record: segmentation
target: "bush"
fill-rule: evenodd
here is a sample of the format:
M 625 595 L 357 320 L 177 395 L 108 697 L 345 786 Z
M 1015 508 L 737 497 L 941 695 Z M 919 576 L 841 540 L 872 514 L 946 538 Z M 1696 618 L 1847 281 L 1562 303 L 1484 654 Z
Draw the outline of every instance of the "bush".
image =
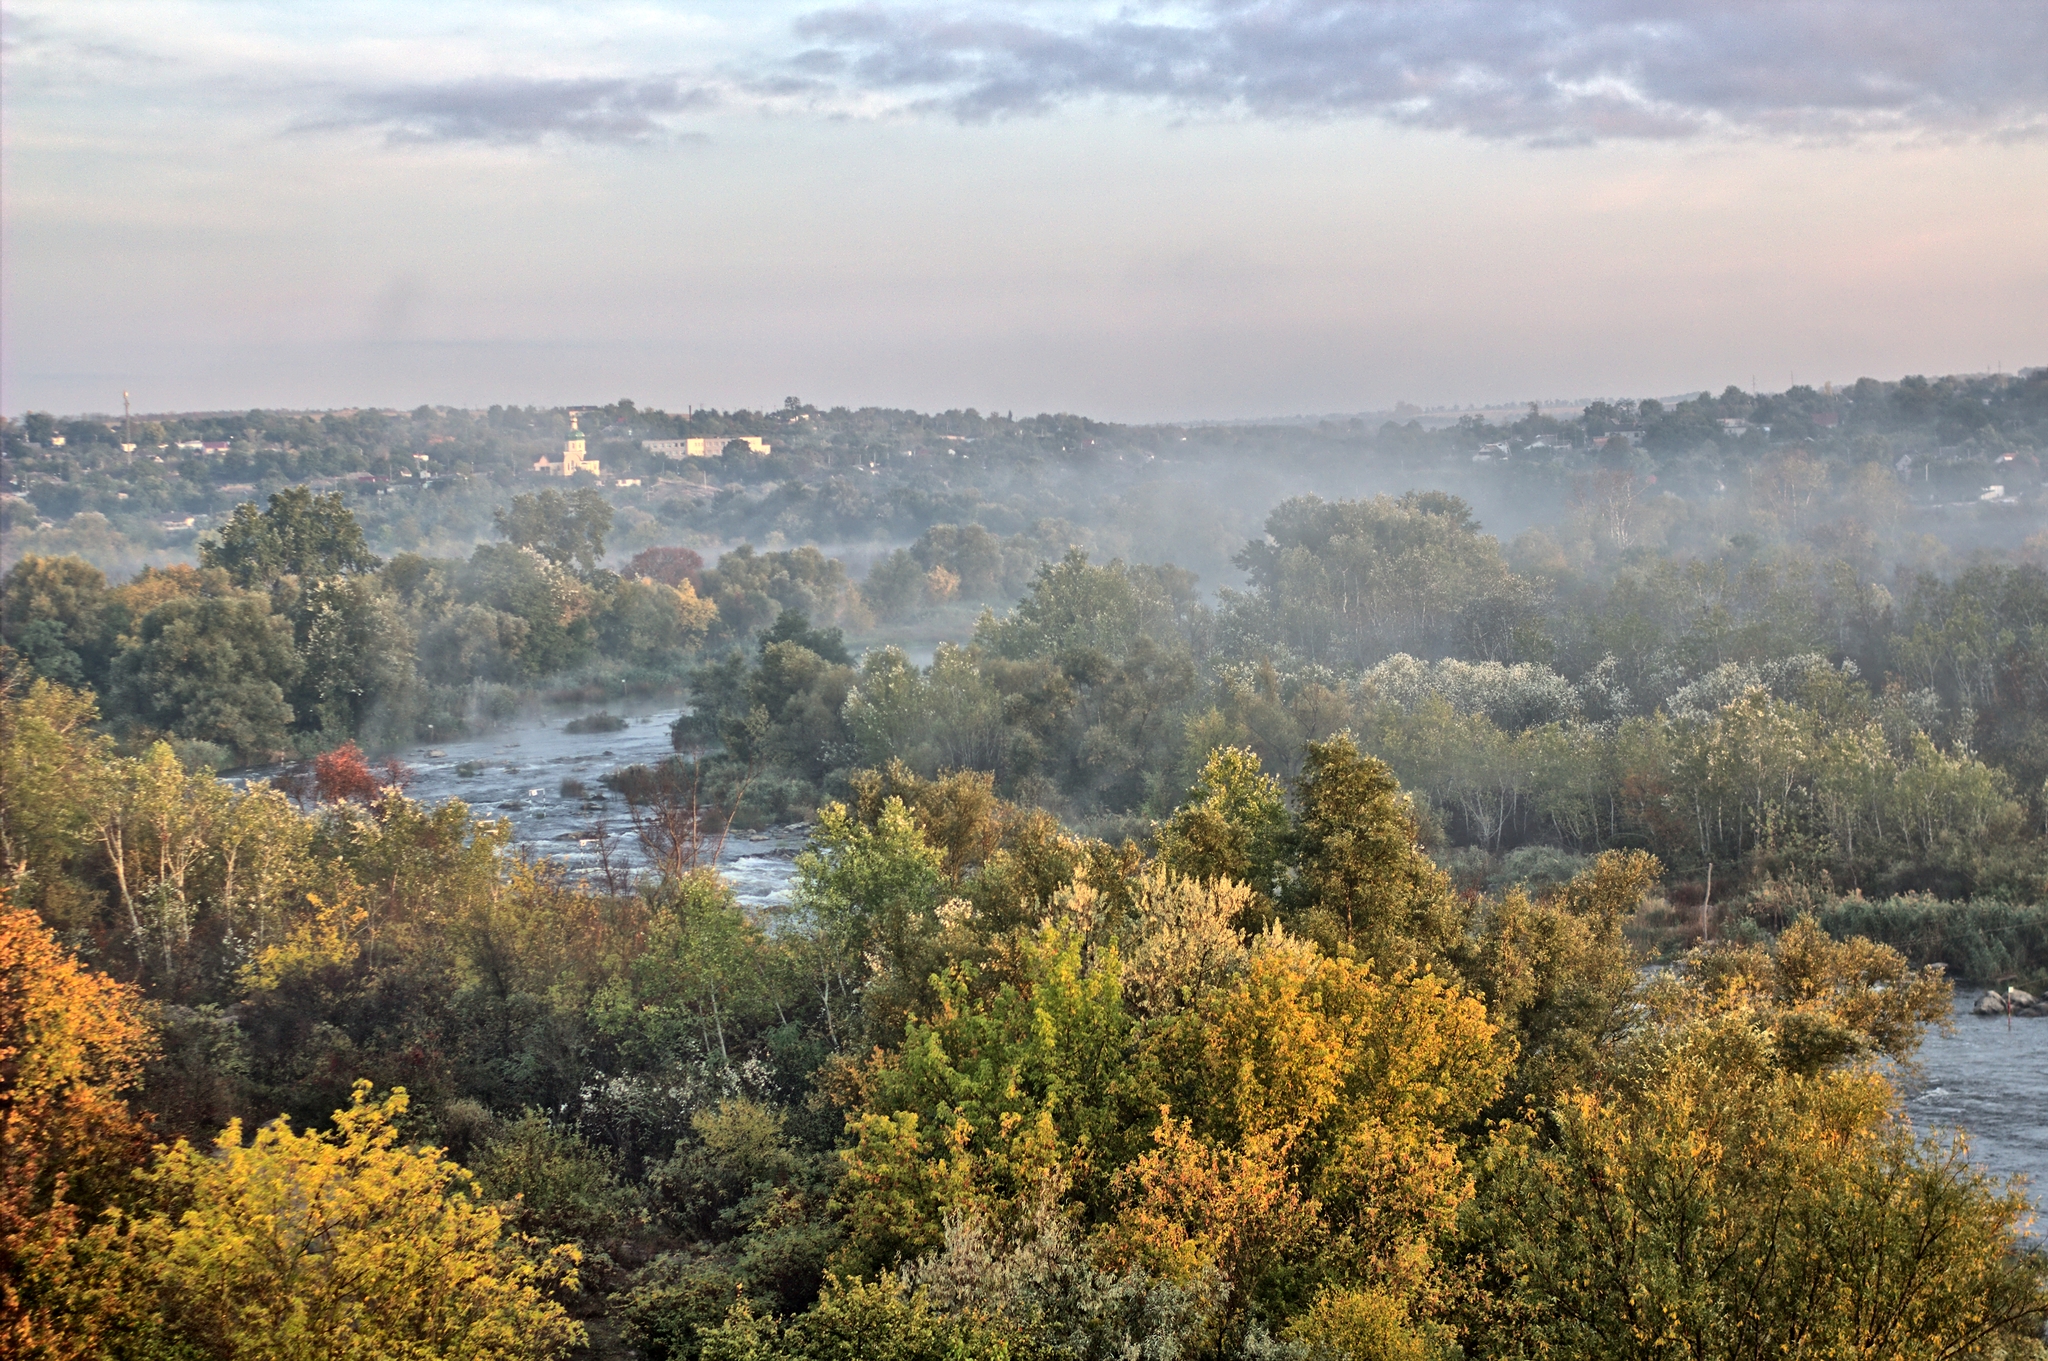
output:
M 739 1204 L 757 1191 L 784 1184 L 798 1171 L 798 1161 L 783 1135 L 784 1115 L 774 1108 L 738 1097 L 692 1114 L 691 1127 L 695 1139 L 679 1144 L 674 1157 L 649 1169 L 649 1187 L 678 1225 L 700 1232 L 714 1232 Z
M 1553 846 L 1529 845 L 1507 852 L 1488 879 L 1488 888 L 1498 893 L 1520 883 L 1532 897 L 1540 897 L 1544 892 L 1569 881 L 1589 867 L 1589 858 Z
M 171 738 L 170 744 L 184 769 L 191 774 L 214 774 L 232 767 L 236 754 L 229 748 L 216 743 L 195 739 Z
M 628 725 L 628 719 L 603 711 L 570 720 L 565 726 L 565 731 L 572 734 L 610 733 L 625 729 Z
M 696 1361 L 703 1349 L 703 1334 L 719 1326 L 740 1296 L 739 1278 L 719 1262 L 679 1253 L 664 1254 L 642 1271 L 633 1287 L 610 1300 L 623 1319 L 625 1339 L 652 1361 Z
M 484 1190 L 495 1199 L 517 1202 L 516 1221 L 521 1230 L 563 1241 L 596 1241 L 621 1233 L 640 1219 L 638 1195 L 618 1179 L 611 1159 L 572 1130 L 556 1125 L 540 1112 L 530 1110 L 486 1142 L 473 1168 Z
M 1970 984 L 2012 980 L 2036 993 L 2048 986 L 2048 904 L 2017 905 L 1992 900 L 1944 901 L 1925 895 L 1912 894 L 1871 902 L 1856 898 L 1839 900 L 1818 914 L 1820 925 L 1833 937 L 1865 936 L 1899 950 L 1915 965 L 1943 963 L 1952 977 Z

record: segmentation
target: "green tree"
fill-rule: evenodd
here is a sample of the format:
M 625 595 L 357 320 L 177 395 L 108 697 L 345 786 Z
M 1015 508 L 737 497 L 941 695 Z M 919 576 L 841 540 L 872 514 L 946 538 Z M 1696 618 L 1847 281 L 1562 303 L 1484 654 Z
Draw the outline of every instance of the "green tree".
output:
M 1010 613 L 999 619 L 989 612 L 976 624 L 976 644 L 1006 659 L 1055 658 L 1091 651 L 1113 659 L 1121 658 L 1142 635 L 1159 640 L 1177 636 L 1179 615 L 1187 608 L 1191 581 L 1173 568 L 1128 567 L 1120 560 L 1101 567 L 1091 565 L 1085 552 L 1076 547 L 1059 562 L 1042 565 L 1028 593 Z
M 716 607 L 700 597 L 688 577 L 672 586 L 650 578 L 622 581 L 606 605 L 597 623 L 599 641 L 606 654 L 637 665 L 658 665 L 671 662 L 700 643 L 717 620 Z
M 515 496 L 509 506 L 493 512 L 494 527 L 517 548 L 530 548 L 558 567 L 575 566 L 586 574 L 594 571 L 605 554 L 604 540 L 613 525 L 613 508 L 596 487 L 578 487 L 567 495 L 553 489 Z
M 704 574 L 703 591 L 717 606 L 720 623 L 734 638 L 745 639 L 777 621 L 785 610 L 794 610 L 808 621 L 826 621 L 838 615 L 849 591 L 843 564 L 809 545 L 794 549 L 757 553 L 751 545 L 744 544 L 720 557 L 717 567 Z
M 492 647 L 509 651 L 518 675 L 528 678 L 548 675 L 573 665 L 588 655 L 593 642 L 596 599 L 591 587 L 534 548 L 504 544 L 479 544 L 456 578 L 464 604 L 488 606 L 496 616 L 452 615 L 432 641 L 437 648 L 451 648 L 459 655 L 492 656 Z M 459 635 L 451 640 L 445 630 L 459 626 Z M 436 653 L 445 669 L 450 659 L 443 652 Z
M 1348 731 L 1323 742 L 1310 742 L 1298 789 L 1297 872 L 1282 901 L 1317 939 L 1346 942 L 1387 969 L 1413 965 L 1445 967 L 1464 937 L 1464 914 L 1447 877 L 1423 851 L 1413 810 L 1384 762 L 1361 754 Z
M 950 1317 L 934 1309 L 922 1292 L 905 1291 L 892 1276 L 873 1281 L 832 1279 L 816 1307 L 782 1324 L 771 1317 L 757 1317 L 746 1300 L 739 1301 L 721 1325 L 704 1336 L 703 1361 L 967 1361 L 972 1358 L 1006 1361 L 1011 1354 L 1006 1339 L 969 1319 Z
M 78 557 L 48 558 L 29 554 L 13 565 L 0 580 L 0 638 L 28 660 L 37 673 L 67 686 L 103 682 L 114 641 L 106 619 L 107 596 L 105 575 Z
M 1464 974 L 1487 1001 L 1490 1017 L 1516 1045 L 1517 1060 L 1501 1105 L 1510 1113 L 1528 1101 L 1545 1108 L 1561 1094 L 1594 1082 L 1611 1056 L 1611 1046 L 1634 1020 L 1639 965 L 1622 929 L 1661 874 L 1660 864 L 1645 852 L 1605 852 L 1592 867 L 1533 903 L 1519 886 L 1481 907 L 1472 940 L 1461 962 Z
M 140 722 L 181 737 L 205 740 L 230 748 L 245 760 L 256 760 L 286 748 L 294 713 L 285 696 L 300 674 L 301 661 L 293 646 L 290 620 L 271 613 L 268 601 L 255 594 L 176 598 L 152 610 L 140 622 L 136 644 L 117 659 L 113 687 L 117 708 Z
M 1257 756 L 1245 747 L 1220 747 L 1210 752 L 1195 787 L 1159 830 L 1159 859 L 1176 874 L 1205 879 L 1233 879 L 1251 886 L 1259 898 L 1251 907 L 1268 914 L 1279 893 L 1291 822 L 1279 780 L 1263 773 Z M 1240 922 L 1239 926 L 1256 926 L 1257 922 Z
M 371 578 L 334 577 L 304 581 L 289 611 L 294 620 L 301 670 L 290 697 L 300 725 L 339 738 L 361 734 L 368 740 L 406 741 L 413 733 L 416 639 L 391 600 Z
M 991 991 L 975 988 L 976 969 L 960 963 L 939 979 L 928 1014 L 909 1019 L 900 1048 L 875 1058 L 863 1078 L 863 1105 L 849 1116 L 846 1179 L 838 1195 L 846 1211 L 846 1263 L 864 1269 L 888 1268 L 939 1246 L 947 1214 L 974 1211 L 1007 1217 L 1047 1180 L 1087 1176 L 1075 1190 L 1081 1201 L 1107 1208 L 1109 1172 L 1138 1150 L 1127 1095 L 1119 1090 L 1131 1020 L 1122 1003 L 1122 981 L 1114 951 L 1087 963 L 1079 931 L 1050 923 L 1017 933 L 1008 975 Z
M 377 571 L 382 562 L 369 551 L 361 529 L 339 491 L 317 496 L 301 485 L 271 495 L 267 509 L 259 512 L 253 503 L 241 503 L 218 534 L 201 541 L 202 565 L 225 569 L 244 589 L 265 587 L 286 576 L 312 579 Z
M 0 677 L 0 848 L 17 905 L 32 909 L 65 931 L 86 931 L 98 925 L 103 896 L 96 881 L 102 812 L 111 799 L 116 766 L 111 739 L 95 730 L 100 716 L 92 696 L 39 678 L 21 692 L 11 678 Z
M 871 955 L 882 967 L 860 990 L 870 1028 L 878 1037 L 891 1035 L 918 998 L 933 961 L 932 946 L 943 885 L 941 852 L 928 843 L 902 799 L 892 796 L 884 801 L 872 826 L 855 819 L 842 804 L 833 803 L 821 808 L 811 850 L 798 857 L 795 903 L 824 933 L 848 972 Z M 849 981 L 842 971 L 836 980 L 841 995 L 852 995 Z
M 1472 659 L 1501 659 L 1518 648 L 1536 602 L 1531 585 L 1508 570 L 1496 540 L 1481 534 L 1466 502 L 1442 492 L 1412 492 L 1402 497 L 1330 502 L 1309 495 L 1284 502 L 1267 517 L 1265 536 L 1248 544 L 1235 560 L 1251 577 L 1250 593 L 1225 592 L 1221 612 L 1227 629 L 1253 645 L 1281 646 L 1313 663 L 1368 665 L 1399 650 L 1430 658 L 1454 652 Z

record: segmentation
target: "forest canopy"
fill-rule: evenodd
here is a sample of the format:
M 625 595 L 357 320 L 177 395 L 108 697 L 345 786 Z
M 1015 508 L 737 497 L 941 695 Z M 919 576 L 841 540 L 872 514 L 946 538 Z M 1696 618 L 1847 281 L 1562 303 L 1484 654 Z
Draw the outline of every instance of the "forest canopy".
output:
M 0 1324 L 12 1352 L 53 1357 L 900 1358 L 1592 1358 L 1627 1354 L 2040 1358 L 2048 1283 L 2025 1186 L 1984 1173 L 1955 1134 L 1911 1122 L 1896 1082 L 1963 982 L 2048 990 L 2048 528 L 2040 492 L 2048 370 L 2028 373 L 1295 425 L 1125 428 L 1071 417 L 831 410 L 669 414 L 621 402 L 582 417 L 611 485 L 530 471 L 566 435 L 567 413 L 523 408 L 151 418 L 134 452 L 89 420 L 9 423 L 8 563 L 0 592 Z M 671 755 L 560 788 L 591 812 L 598 867 L 575 872 L 500 810 L 416 797 L 400 755 L 537 721 L 606 742 L 622 699 L 672 705 Z M 787 895 L 743 898 L 717 867 L 727 832 L 773 825 L 797 845 Z M 709 459 L 667 460 L 641 438 L 734 440 Z
M 1903 1119 L 1886 1073 L 1951 1006 L 1947 979 L 1867 940 L 1835 941 L 1804 917 L 1772 942 L 1703 944 L 1651 974 L 1630 937 L 1663 872 L 1650 854 L 1611 850 L 1548 891 L 1465 896 L 1421 848 L 1414 804 L 1348 733 L 1307 745 L 1292 781 L 1275 780 L 1245 748 L 1215 752 L 1150 852 L 1074 834 L 968 771 L 930 780 L 893 761 L 823 810 L 787 910 L 746 909 L 710 868 L 678 864 L 606 893 L 510 850 L 505 825 L 412 801 L 395 785 L 309 800 L 182 770 L 166 745 L 129 759 L 91 730 L 91 700 L 44 679 L 5 696 L 7 907 L 0 919 L 0 1053 L 7 1055 L 3 1320 L 18 1351 L 47 1356 L 287 1355 L 339 1334 L 346 1355 L 559 1356 L 602 1331 L 656 1357 L 1223 1356 L 1580 1356 L 1744 1338 L 1898 1356 L 2027 1355 L 2048 1316 L 2048 1263 L 2021 1238 L 2027 1202 Z

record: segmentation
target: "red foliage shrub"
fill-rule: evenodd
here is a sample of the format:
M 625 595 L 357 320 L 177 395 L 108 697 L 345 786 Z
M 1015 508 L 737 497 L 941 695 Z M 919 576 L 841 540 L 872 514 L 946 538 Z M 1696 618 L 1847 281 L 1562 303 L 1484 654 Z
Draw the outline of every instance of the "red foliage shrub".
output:
M 352 798 L 368 803 L 376 797 L 381 785 L 356 743 L 350 741 L 314 759 L 315 788 L 323 801 L 339 801 Z
M 695 550 L 674 546 L 648 548 L 635 555 L 628 563 L 628 575 L 646 577 L 679 588 L 686 580 L 695 588 L 701 587 L 703 560 Z

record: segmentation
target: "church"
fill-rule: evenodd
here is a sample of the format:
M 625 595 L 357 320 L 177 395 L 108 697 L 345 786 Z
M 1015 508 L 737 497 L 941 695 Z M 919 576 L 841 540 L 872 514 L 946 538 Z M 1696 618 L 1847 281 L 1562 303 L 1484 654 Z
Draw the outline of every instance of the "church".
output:
M 580 472 L 587 472 L 594 476 L 600 476 L 600 462 L 586 457 L 585 438 L 578 425 L 579 413 L 571 411 L 571 428 L 559 460 L 551 460 L 544 455 L 533 464 L 533 472 L 571 477 Z

